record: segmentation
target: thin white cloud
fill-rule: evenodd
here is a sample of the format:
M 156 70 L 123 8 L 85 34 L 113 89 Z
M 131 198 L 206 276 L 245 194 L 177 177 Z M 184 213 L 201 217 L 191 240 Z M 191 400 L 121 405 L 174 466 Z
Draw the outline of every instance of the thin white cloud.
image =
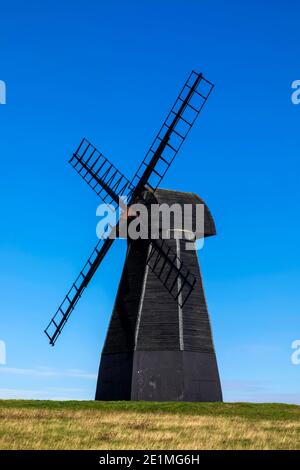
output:
M 86 399 L 86 390 L 78 388 L 57 388 L 41 390 L 20 389 L 4 388 L 0 388 L 0 399 L 18 399 L 49 400 L 56 400 L 60 401 L 73 400 L 82 400 Z
M 275 388 L 267 382 L 256 380 L 223 380 L 222 383 L 224 401 L 229 402 L 235 402 L 239 401 L 241 402 L 264 403 L 283 403 L 300 405 L 300 391 L 291 392 L 287 391 L 286 392 L 282 391 L 282 392 Z
M 83 370 L 77 369 L 71 369 L 63 370 L 53 369 L 45 367 L 40 367 L 35 369 L 31 368 L 24 368 L 4 367 L 0 367 L 0 374 L 6 374 L 19 375 L 45 377 L 65 377 L 80 378 L 85 379 L 96 380 L 97 376 L 96 374 L 90 373 Z
M 245 392 L 247 393 L 252 392 L 256 392 L 266 390 L 266 385 L 258 381 L 254 381 L 232 380 L 223 380 L 222 383 L 222 387 L 224 391 L 229 392 Z
M 268 393 L 245 394 L 238 396 L 233 395 L 225 393 L 225 401 L 230 402 L 237 402 L 237 401 L 241 402 L 264 403 L 282 403 L 289 404 L 300 405 L 300 393 L 278 393 L 266 392 Z

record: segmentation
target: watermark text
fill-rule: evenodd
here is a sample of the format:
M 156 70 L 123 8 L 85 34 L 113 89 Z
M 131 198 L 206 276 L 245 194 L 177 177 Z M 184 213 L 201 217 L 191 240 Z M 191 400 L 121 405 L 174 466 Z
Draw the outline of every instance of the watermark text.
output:
M 174 239 L 185 240 L 185 246 L 187 250 L 193 250 L 202 248 L 205 235 L 205 227 L 204 223 L 205 211 L 204 204 L 149 204 L 139 203 L 131 204 L 129 208 L 123 198 L 116 209 L 113 205 L 101 204 L 97 207 L 96 214 L 100 219 L 96 228 L 96 233 L 98 237 L 103 239 L 128 238 L 133 241 L 140 240 Z
M 0 365 L 5 365 L 6 363 L 6 345 L 4 341 L 0 340 Z
M 300 103 L 300 80 L 294 80 L 291 86 L 294 91 L 293 91 L 291 96 L 291 100 L 294 105 L 299 105 Z
M 293 341 L 291 346 L 294 351 L 291 356 L 291 361 L 293 365 L 300 365 L 300 338 L 299 340 L 295 340 Z
M 0 80 L 0 105 L 2 105 L 6 104 L 6 83 L 2 80 Z

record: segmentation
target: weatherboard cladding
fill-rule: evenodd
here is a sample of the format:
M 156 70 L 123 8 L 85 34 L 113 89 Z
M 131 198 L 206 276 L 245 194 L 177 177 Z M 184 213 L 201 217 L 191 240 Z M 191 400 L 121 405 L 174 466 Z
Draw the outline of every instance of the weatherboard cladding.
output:
M 179 240 L 180 252 L 179 256 L 196 278 L 196 284 L 193 291 L 180 312 L 178 304 L 151 270 L 147 268 L 146 261 L 149 248 L 149 240 L 128 241 L 127 254 L 112 316 L 103 350 L 103 354 L 130 352 L 134 350 L 141 351 L 177 351 L 181 350 L 195 352 L 214 352 L 211 330 L 199 266 L 197 252 L 193 250 L 185 250 L 185 240 Z M 204 202 L 192 193 L 182 193 L 174 191 L 156 190 L 155 195 L 159 204 L 166 203 L 170 205 L 176 203 L 185 204 L 190 203 L 195 204 Z M 215 227 L 211 214 L 205 205 L 205 235 L 209 236 L 215 234 Z M 176 240 L 172 239 L 167 242 L 176 253 Z M 180 328 L 182 337 L 180 342 Z M 182 325 L 180 320 L 182 315 Z
M 148 191 L 144 196 L 145 200 L 155 204 L 166 204 L 171 207 L 174 204 L 179 204 L 182 208 L 182 213 L 183 215 L 184 205 L 189 204 L 193 206 L 192 217 L 192 224 L 193 232 L 196 232 L 196 237 L 198 238 L 203 236 L 203 233 L 198 231 L 196 220 L 196 212 L 195 208 L 197 204 L 204 205 L 204 236 L 211 236 L 216 235 L 216 231 L 215 224 L 209 209 L 205 202 L 200 197 L 193 193 L 189 192 L 182 192 L 170 190 L 157 189 L 153 195 Z M 172 229 L 177 227 L 171 226 Z M 184 220 L 182 217 L 182 224 Z M 171 221 L 172 224 L 172 218 Z

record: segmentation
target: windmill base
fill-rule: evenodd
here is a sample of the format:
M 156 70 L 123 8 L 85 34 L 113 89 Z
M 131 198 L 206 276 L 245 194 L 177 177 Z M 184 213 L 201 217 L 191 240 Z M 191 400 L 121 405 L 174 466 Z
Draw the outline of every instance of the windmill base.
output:
M 222 395 L 215 354 L 208 352 L 170 351 L 136 351 L 128 353 L 102 354 L 95 400 L 133 400 L 156 401 L 175 401 L 208 402 L 222 401 Z

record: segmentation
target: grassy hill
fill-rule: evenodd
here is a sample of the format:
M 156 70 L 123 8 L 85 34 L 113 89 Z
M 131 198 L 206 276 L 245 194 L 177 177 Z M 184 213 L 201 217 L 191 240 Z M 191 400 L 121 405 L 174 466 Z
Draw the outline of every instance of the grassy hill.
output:
M 70 401 L 66 402 L 11 400 L 0 400 L 0 449 L 158 449 L 284 449 L 300 449 L 300 406 L 280 404 L 220 403 L 167 403 Z

